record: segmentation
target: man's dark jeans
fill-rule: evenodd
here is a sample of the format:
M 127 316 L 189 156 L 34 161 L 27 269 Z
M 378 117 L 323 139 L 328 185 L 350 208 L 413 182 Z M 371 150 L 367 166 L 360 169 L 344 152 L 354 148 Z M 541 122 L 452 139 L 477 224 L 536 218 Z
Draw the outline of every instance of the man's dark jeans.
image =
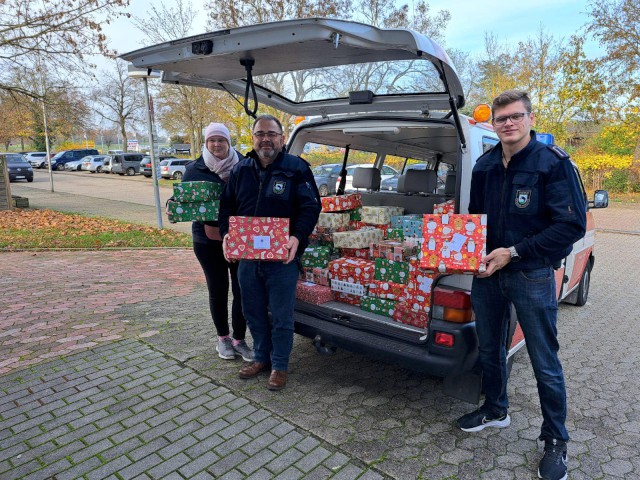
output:
M 287 371 L 289 358 L 292 349 L 294 329 L 293 314 L 295 304 L 296 286 L 299 274 L 298 263 L 294 261 L 290 263 L 241 260 L 239 266 L 238 275 L 242 296 L 242 302 L 243 312 L 253 339 L 255 361 L 262 363 L 271 363 L 273 369 Z
M 512 303 L 525 336 L 527 348 L 536 379 L 543 417 L 540 438 L 568 441 L 569 437 L 565 427 L 566 411 L 566 393 L 562 367 L 557 354 L 559 348 L 556 325 L 557 315 L 557 304 L 554 272 L 551 267 L 529 270 L 501 270 L 486 278 L 474 278 L 472 292 L 472 303 L 476 318 L 476 325 L 479 342 L 479 357 L 483 372 L 483 386 L 485 394 L 485 407 L 497 415 L 505 414 L 508 408 L 506 353 L 505 342 Z

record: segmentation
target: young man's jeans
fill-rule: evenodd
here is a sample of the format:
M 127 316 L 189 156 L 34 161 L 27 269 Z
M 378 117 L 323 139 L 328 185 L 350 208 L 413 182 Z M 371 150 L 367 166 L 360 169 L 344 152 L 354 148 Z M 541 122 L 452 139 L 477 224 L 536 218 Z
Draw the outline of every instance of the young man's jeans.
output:
M 483 386 L 485 394 L 485 407 L 497 416 L 508 412 L 506 350 L 505 344 L 511 307 L 513 303 L 526 340 L 526 344 L 537 383 L 543 418 L 541 438 L 568 441 L 568 434 L 565 427 L 566 411 L 566 393 L 562 367 L 557 354 L 559 347 L 556 328 L 557 304 L 554 272 L 551 267 L 529 270 L 501 270 L 486 278 L 474 278 L 472 292 L 472 303 L 476 318 L 476 325 L 479 342 L 479 357 L 483 373 Z
M 293 314 L 295 303 L 296 285 L 299 274 L 298 263 L 294 261 L 290 263 L 242 260 L 239 264 L 238 277 L 242 295 L 242 304 L 243 312 L 253 339 L 254 353 L 254 358 L 256 362 L 271 364 L 274 370 L 288 371 L 288 360 L 292 349 L 294 329 Z

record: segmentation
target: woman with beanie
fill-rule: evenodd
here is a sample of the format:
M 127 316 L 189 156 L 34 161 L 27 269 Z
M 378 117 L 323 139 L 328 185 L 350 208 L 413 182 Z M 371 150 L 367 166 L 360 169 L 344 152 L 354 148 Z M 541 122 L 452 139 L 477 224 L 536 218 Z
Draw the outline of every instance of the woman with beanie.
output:
M 245 342 L 246 325 L 241 306 L 241 294 L 237 278 L 238 264 L 228 263 L 224 257 L 217 222 L 200 222 L 194 221 L 192 225 L 193 246 L 195 254 L 204 272 L 208 288 L 210 312 L 218 335 L 217 351 L 220 358 L 233 360 L 238 354 L 246 361 L 253 361 L 253 352 Z M 233 167 L 244 157 L 231 147 L 230 135 L 226 126 L 220 123 L 210 123 L 205 130 L 205 143 L 200 157 L 187 165 L 182 181 L 207 181 L 226 184 Z M 233 297 L 232 310 L 232 337 L 230 333 L 228 319 L 228 302 L 229 276 L 231 280 Z

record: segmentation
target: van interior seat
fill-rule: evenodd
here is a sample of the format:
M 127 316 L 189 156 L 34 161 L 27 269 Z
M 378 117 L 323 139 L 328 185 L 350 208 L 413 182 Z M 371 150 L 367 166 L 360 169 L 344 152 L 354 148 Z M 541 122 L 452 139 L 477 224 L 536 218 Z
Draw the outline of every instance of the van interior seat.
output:
M 455 194 L 456 184 L 456 173 L 452 171 L 447 174 L 445 182 L 444 194 L 447 195 L 453 195 Z
M 397 187 L 398 192 L 410 194 L 417 193 L 422 193 L 433 194 L 437 185 L 437 173 L 433 170 L 420 170 L 410 169 L 399 177 Z
M 381 171 L 376 168 L 367 168 L 361 167 L 354 169 L 352 184 L 353 188 L 363 188 L 372 191 L 377 191 L 380 189 L 381 177 Z

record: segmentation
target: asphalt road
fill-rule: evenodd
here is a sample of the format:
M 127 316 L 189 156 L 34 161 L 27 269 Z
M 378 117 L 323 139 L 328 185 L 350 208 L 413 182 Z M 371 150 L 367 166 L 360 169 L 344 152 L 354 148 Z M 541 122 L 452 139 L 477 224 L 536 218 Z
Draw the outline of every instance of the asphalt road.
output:
M 84 358 L 105 358 L 104 349 L 110 340 L 112 352 L 134 351 L 133 356 L 161 352 L 177 363 L 169 368 L 188 368 L 233 393 L 232 403 L 252 406 L 321 443 L 324 450 L 343 455 L 362 472 L 348 478 L 365 478 L 370 473 L 400 479 L 533 479 L 542 450 L 535 442 L 541 420 L 535 382 L 526 351 L 516 356 L 508 388 L 513 425 L 506 429 L 467 434 L 455 429 L 454 420 L 474 407 L 442 395 L 442 381 L 341 350 L 334 357 L 319 357 L 307 339 L 295 338 L 288 388 L 276 394 L 265 390 L 262 380 L 245 382 L 236 378 L 240 362 L 221 361 L 214 352 L 214 335 L 208 313 L 204 282 L 191 250 L 164 252 L 80 252 L 4 253 L 0 259 L 0 281 L 6 294 L 0 308 L 7 320 L 0 324 L 0 346 L 7 355 L 0 363 L 6 379 L 23 382 L 30 370 L 50 379 L 47 372 L 61 368 L 59 362 L 50 367 L 47 359 L 61 357 L 77 363 L 74 352 L 88 351 Z M 596 212 L 596 258 L 589 299 L 584 307 L 560 305 L 558 329 L 568 393 L 567 427 L 572 438 L 570 445 L 570 479 L 640 479 L 640 383 L 637 379 L 640 366 L 640 207 L 614 204 Z M 32 198 L 40 206 L 63 204 L 78 211 L 98 211 L 101 204 L 114 217 L 122 216 L 126 205 L 139 212 L 153 212 L 150 180 L 136 177 L 91 178 L 91 174 L 56 173 L 56 194 L 48 193 L 47 177 L 39 171 L 33 184 L 12 184 L 15 193 Z M 301 465 L 280 478 L 327 478 L 340 475 L 327 468 L 305 472 Z M 227 478 L 276 478 L 269 465 L 261 475 L 236 472 Z M 146 435 L 133 432 L 108 437 L 111 450 L 116 440 L 133 437 L 144 440 Z M 138 352 L 137 343 L 118 343 L 128 338 L 141 340 L 153 351 Z M 24 423 L 15 424 L 29 432 L 38 421 L 25 415 Z M 212 456 L 205 478 L 212 478 L 215 461 Z M 33 458 L 38 453 L 41 466 L 49 455 L 27 450 Z M 178 416 L 188 410 L 181 404 L 173 405 Z M 155 431 L 153 420 L 144 420 L 144 428 Z M 39 295 L 34 285 L 51 285 Z M 4 454 L 10 451 L 0 446 L 0 473 Z M 140 223 L 148 222 L 147 213 L 138 213 Z M 187 449 L 183 458 L 199 458 Z M 106 412 L 104 419 L 94 423 L 99 427 L 110 418 Z M 55 446 L 64 461 L 65 447 Z M 170 478 L 192 478 L 179 469 L 180 475 Z M 162 438 L 168 442 L 177 440 L 167 433 Z M 148 472 L 139 478 L 156 478 Z M 125 461 L 137 457 L 128 452 Z M 201 419 L 198 428 L 208 424 Z

